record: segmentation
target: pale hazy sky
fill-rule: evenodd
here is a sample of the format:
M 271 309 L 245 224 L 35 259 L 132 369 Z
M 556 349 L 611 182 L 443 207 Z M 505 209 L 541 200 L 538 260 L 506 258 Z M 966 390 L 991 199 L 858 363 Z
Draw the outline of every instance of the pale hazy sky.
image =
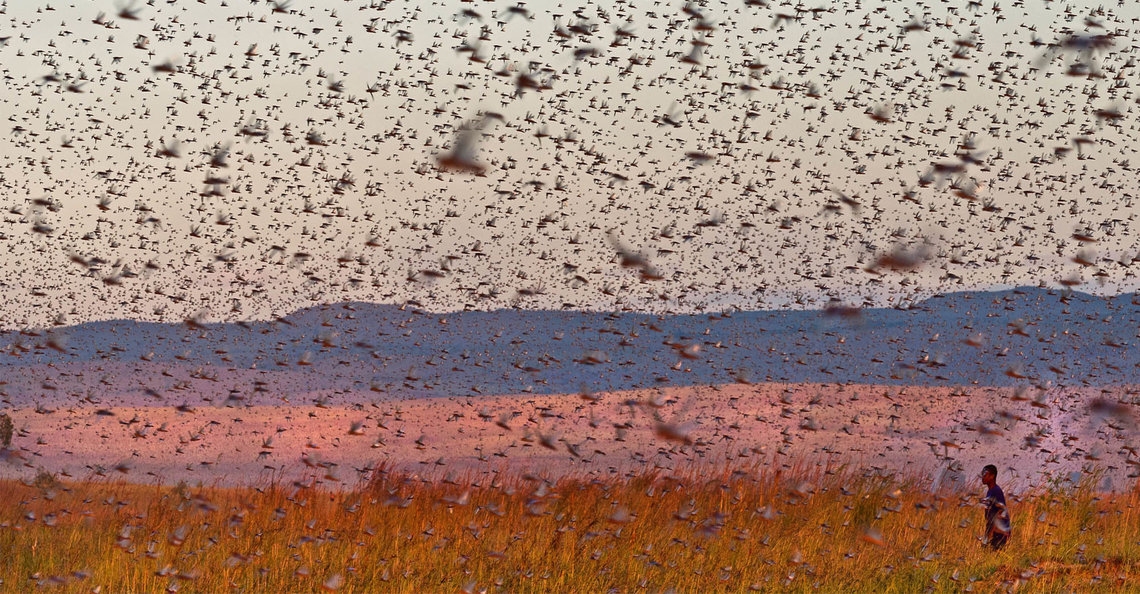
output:
M 1068 2 L 860 2 L 807 4 L 743 2 L 561 3 L 282 2 L 158 1 L 149 4 L 8 2 L 0 21 L 3 92 L 3 259 L 1 328 L 19 328 L 111 318 L 220 321 L 270 317 L 315 304 L 354 300 L 400 303 L 411 299 L 433 309 L 524 307 L 689 311 L 782 306 L 819 307 L 834 297 L 848 304 L 884 304 L 936 292 L 1040 283 L 1108 294 L 1135 290 L 1140 244 L 1132 233 L 1136 182 L 1135 5 Z M 461 138 L 469 138 L 482 175 L 439 167 Z

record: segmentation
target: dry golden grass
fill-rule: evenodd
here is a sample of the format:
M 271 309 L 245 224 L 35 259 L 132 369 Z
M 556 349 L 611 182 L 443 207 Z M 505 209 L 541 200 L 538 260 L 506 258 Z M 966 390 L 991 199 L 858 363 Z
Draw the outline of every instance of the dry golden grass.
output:
M 841 591 L 908 592 L 931 591 L 1118 591 L 1140 577 L 1140 491 L 1101 495 L 1084 485 L 1062 485 L 1010 498 L 1014 520 L 1013 540 L 1004 551 L 992 552 L 979 545 L 982 517 L 977 491 L 932 493 L 917 487 L 920 477 L 886 476 L 790 467 L 776 473 L 764 467 L 709 470 L 603 479 L 579 476 L 550 479 L 516 474 L 483 481 L 443 476 L 426 478 L 381 469 L 356 489 L 335 492 L 294 485 L 270 485 L 260 488 L 163 487 L 111 482 L 60 483 L 45 473 L 32 484 L 0 482 L 1 588 L 6 591 L 145 591 L 370 592 Z

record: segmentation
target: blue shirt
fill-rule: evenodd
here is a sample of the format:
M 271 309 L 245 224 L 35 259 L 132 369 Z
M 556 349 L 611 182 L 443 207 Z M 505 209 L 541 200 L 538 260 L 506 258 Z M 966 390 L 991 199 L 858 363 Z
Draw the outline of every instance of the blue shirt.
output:
M 1006 501 L 1003 490 L 996 484 L 988 489 L 984 502 L 986 507 L 985 512 L 985 518 L 987 530 L 996 528 L 998 532 L 1005 534 L 1009 532 L 1009 516 L 1006 507 Z M 1004 521 L 999 522 L 999 519 Z

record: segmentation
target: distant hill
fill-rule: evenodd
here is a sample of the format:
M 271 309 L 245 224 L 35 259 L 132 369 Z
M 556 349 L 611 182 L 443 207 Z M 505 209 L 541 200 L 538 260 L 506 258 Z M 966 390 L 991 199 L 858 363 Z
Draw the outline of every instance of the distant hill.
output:
M 417 395 L 451 395 L 532 392 L 550 393 L 740 382 L 797 382 L 947 385 L 1027 385 L 1033 383 L 1108 385 L 1140 383 L 1140 299 L 1130 294 L 1107 298 L 1057 290 L 1021 288 L 998 292 L 966 292 L 936 296 L 906 309 L 859 309 L 840 307 L 811 311 L 762 311 L 666 316 L 638 313 L 512 310 L 431 313 L 409 306 L 347 303 L 301 310 L 275 321 L 216 324 L 166 324 L 119 321 L 96 322 L 49 330 L 0 333 L 0 375 L 18 374 L 24 366 L 62 363 L 151 361 L 177 367 L 251 368 L 320 374 L 335 369 L 374 389 Z

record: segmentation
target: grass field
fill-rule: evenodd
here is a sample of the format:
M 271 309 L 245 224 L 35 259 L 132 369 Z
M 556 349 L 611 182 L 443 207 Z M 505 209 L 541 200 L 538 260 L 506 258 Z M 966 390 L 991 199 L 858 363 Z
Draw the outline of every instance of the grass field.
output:
M 293 484 L 240 489 L 101 482 L 63 483 L 44 472 L 32 483 L 0 483 L 0 578 L 3 591 L 120 592 L 454 592 L 801 591 L 858 592 L 1121 591 L 1140 577 L 1140 490 L 1111 494 L 1061 482 L 1010 499 L 1015 529 L 1009 547 L 997 553 L 981 547 L 981 487 L 967 492 L 930 493 L 923 478 L 801 468 L 739 468 L 596 479 L 584 476 L 549 479 L 512 473 L 481 481 L 443 475 L 427 478 L 380 469 L 355 489 L 331 491 Z

